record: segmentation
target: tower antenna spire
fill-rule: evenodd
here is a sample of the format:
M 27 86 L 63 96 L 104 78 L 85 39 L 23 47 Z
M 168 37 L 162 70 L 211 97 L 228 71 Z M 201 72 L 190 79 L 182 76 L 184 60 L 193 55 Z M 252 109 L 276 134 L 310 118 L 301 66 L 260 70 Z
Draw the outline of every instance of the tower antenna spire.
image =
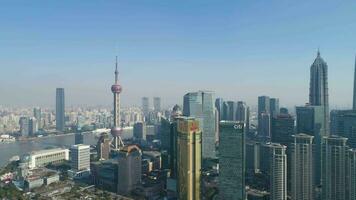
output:
M 118 83 L 118 58 L 116 55 L 115 69 L 115 83 Z

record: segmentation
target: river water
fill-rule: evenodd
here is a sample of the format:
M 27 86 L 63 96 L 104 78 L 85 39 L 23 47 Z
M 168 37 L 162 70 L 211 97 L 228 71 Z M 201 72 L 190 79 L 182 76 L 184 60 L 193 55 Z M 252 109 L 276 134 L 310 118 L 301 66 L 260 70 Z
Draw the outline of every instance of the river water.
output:
M 13 156 L 21 156 L 32 151 L 40 150 L 48 148 L 52 148 L 59 147 L 68 148 L 75 143 L 75 134 L 70 134 L 68 135 L 51 136 L 49 137 L 37 138 L 33 140 L 23 141 L 18 141 L 10 143 L 0 143 L 0 167 L 4 166 Z M 97 143 L 98 137 L 93 133 L 85 133 L 84 136 L 84 144 L 93 145 Z M 124 130 L 122 135 L 122 139 L 132 138 L 132 129 L 130 130 Z

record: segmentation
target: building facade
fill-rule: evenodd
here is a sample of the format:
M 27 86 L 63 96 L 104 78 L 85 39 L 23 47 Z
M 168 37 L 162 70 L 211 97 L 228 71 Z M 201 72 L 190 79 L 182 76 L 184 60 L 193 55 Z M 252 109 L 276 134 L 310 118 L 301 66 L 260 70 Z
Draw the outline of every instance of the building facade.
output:
M 342 200 L 346 199 L 346 154 L 348 150 L 346 143 L 348 139 L 338 136 L 328 136 L 322 138 L 322 165 L 321 170 L 322 174 L 321 178 L 322 192 L 322 200 Z
M 75 171 L 89 170 L 90 168 L 90 147 L 89 145 L 77 144 L 79 145 L 74 145 L 70 148 L 71 154 L 71 158 L 72 170 Z
M 183 115 L 189 117 L 193 117 L 199 120 L 200 125 L 203 133 L 202 138 L 202 152 L 203 158 L 216 158 L 215 142 L 216 140 L 216 128 L 215 121 L 216 123 L 215 114 L 215 110 L 213 98 L 214 94 L 213 92 L 205 91 L 201 91 L 197 92 L 189 93 L 184 96 Z
M 292 152 L 291 156 L 292 162 L 291 172 L 292 192 L 292 200 L 310 200 L 314 198 L 313 193 L 314 188 L 313 179 L 313 136 L 301 133 L 293 136 L 294 140 L 292 147 Z
M 133 190 L 141 183 L 142 165 L 142 153 L 140 148 L 135 145 L 127 145 L 129 146 L 125 146 L 119 151 L 118 158 L 118 194 L 124 195 L 128 195 Z
M 244 128 L 245 124 L 240 122 L 230 121 L 221 121 L 219 129 L 220 130 L 219 139 L 220 143 L 219 154 L 219 179 L 218 183 L 219 187 L 219 195 L 221 199 L 246 200 L 245 187 L 245 167 L 246 163 L 245 154 L 245 133 Z
M 178 199 L 183 200 L 201 200 L 201 172 L 202 154 L 201 150 L 202 140 L 202 130 L 201 132 L 199 121 L 193 118 L 183 117 L 177 119 L 177 129 L 178 133 L 177 144 L 177 162 L 178 172 L 177 176 L 178 178 L 177 183 Z
M 57 88 L 56 91 L 56 130 L 59 131 L 64 131 L 65 129 L 65 99 L 64 88 Z

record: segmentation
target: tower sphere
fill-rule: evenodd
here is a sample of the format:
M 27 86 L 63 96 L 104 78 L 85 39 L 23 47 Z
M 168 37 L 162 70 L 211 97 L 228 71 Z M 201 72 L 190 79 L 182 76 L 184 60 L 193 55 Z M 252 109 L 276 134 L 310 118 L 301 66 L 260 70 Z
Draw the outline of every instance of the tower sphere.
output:
M 121 85 L 117 84 L 113 84 L 115 85 L 112 85 L 111 90 L 113 93 L 121 93 L 122 89 Z
M 114 127 L 111 129 L 111 133 L 113 137 L 119 137 L 120 136 L 122 131 L 120 127 Z

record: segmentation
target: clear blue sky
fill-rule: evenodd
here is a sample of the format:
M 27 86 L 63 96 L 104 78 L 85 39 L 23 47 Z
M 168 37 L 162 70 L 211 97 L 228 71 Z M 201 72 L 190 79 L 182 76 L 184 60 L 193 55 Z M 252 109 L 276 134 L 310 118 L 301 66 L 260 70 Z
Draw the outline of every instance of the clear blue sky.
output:
M 356 48 L 356 2 L 351 0 L 346 1 L 308 1 L 274 0 L 270 1 L 252 0 L 241 1 L 237 0 L 226 1 L 212 0 L 191 1 L 185 0 L 170 1 L 152 0 L 72 1 L 68 0 L 54 1 L 19 1 L 0 1 L 0 104 L 15 105 L 54 105 L 55 87 L 65 87 L 67 105 L 83 104 L 87 105 L 108 104 L 112 102 L 110 87 L 113 81 L 114 56 L 119 55 L 120 80 L 124 89 L 122 95 L 124 105 L 139 104 L 142 96 L 161 96 L 164 104 L 182 103 L 182 96 L 187 92 L 202 89 L 215 90 L 216 95 L 235 100 L 244 100 L 251 104 L 256 104 L 258 95 L 267 95 L 279 97 L 282 105 L 304 104 L 308 99 L 309 68 L 315 57 L 318 46 L 329 67 L 330 101 L 332 105 L 351 106 L 353 71 Z

